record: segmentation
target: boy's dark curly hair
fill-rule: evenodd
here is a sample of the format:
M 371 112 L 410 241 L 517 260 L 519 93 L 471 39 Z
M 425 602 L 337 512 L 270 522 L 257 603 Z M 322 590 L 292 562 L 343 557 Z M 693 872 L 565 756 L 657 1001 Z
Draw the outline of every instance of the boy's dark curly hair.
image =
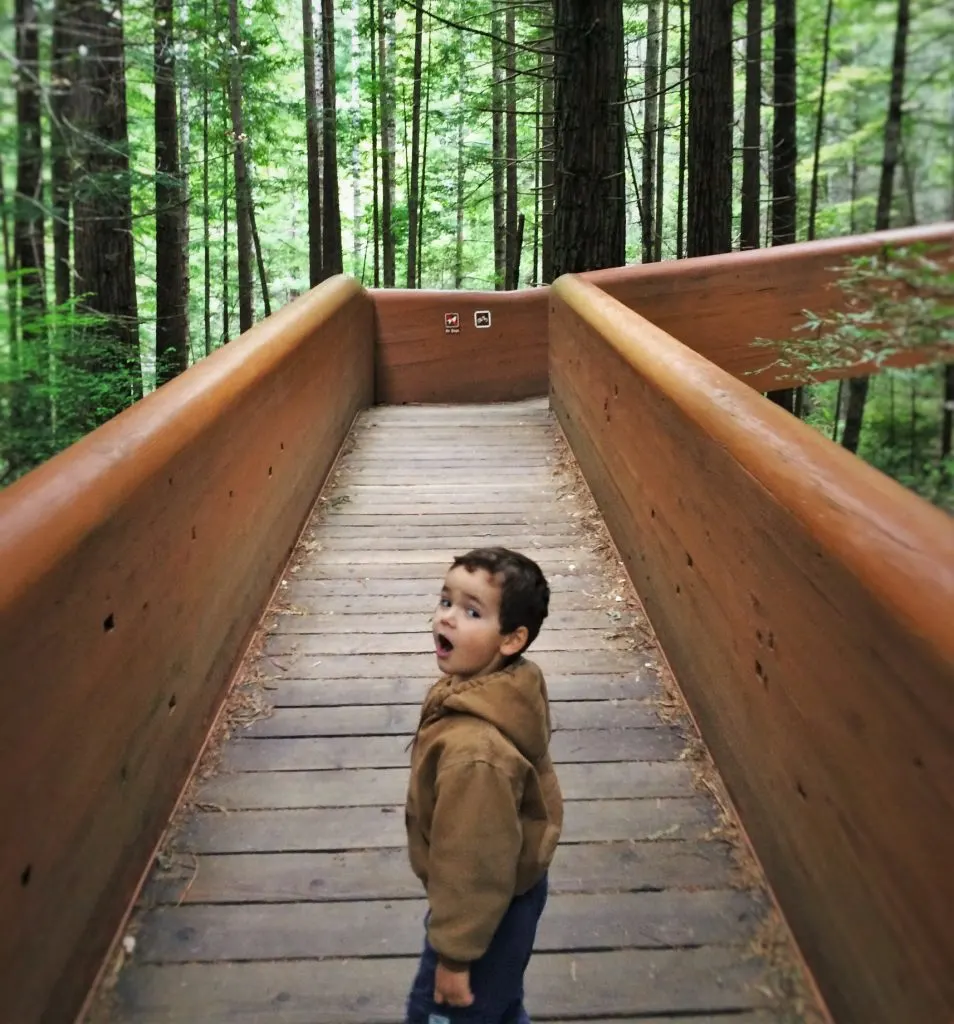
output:
M 455 558 L 452 567 L 462 566 L 469 571 L 483 569 L 499 580 L 501 585 L 500 624 L 501 634 L 510 634 L 522 625 L 528 632 L 528 640 L 520 652 L 509 659 L 510 663 L 517 660 L 537 637 L 544 620 L 548 615 L 550 591 L 547 581 L 538 564 L 526 556 L 503 547 L 489 547 L 474 549 Z

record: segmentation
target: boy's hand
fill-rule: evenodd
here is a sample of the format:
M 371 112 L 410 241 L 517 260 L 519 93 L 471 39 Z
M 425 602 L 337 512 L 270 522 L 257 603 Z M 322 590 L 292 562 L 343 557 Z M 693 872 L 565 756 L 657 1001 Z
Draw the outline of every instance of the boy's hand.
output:
M 434 1002 L 439 1005 L 446 1004 L 453 1007 L 466 1007 L 473 1004 L 474 998 L 470 988 L 470 972 L 469 965 L 464 967 L 451 969 L 438 961 L 435 974 Z

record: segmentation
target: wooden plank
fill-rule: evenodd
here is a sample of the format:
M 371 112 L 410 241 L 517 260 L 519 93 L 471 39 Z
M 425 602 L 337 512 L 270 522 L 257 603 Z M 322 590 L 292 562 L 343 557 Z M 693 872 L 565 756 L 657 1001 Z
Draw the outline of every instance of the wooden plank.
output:
M 329 600 L 318 603 L 319 612 L 315 614 L 305 614 L 299 608 L 287 611 L 279 608 L 265 625 L 272 633 L 350 634 L 361 635 L 372 634 L 397 634 L 429 629 L 432 621 L 433 607 L 417 612 L 377 612 L 371 616 L 367 608 L 355 602 L 346 610 L 336 610 Z M 611 617 L 610 611 L 587 610 L 578 611 L 564 611 L 549 615 L 544 624 L 542 636 L 551 631 L 593 631 L 597 634 L 629 628 L 634 622 L 633 616 Z
M 223 754 L 223 765 L 231 771 L 289 771 L 373 767 L 400 767 L 407 763 L 409 736 L 367 736 L 357 741 L 351 737 L 264 739 L 240 738 L 226 748 Z M 610 732 L 566 730 L 554 733 L 551 743 L 551 752 L 556 763 L 641 760 L 646 761 L 678 759 L 685 745 L 676 730 L 660 727 L 656 729 L 639 729 Z
M 201 803 L 230 810 L 384 805 L 397 804 L 405 800 L 408 768 L 362 769 L 330 771 L 223 773 L 203 784 L 200 796 Z M 565 800 L 582 800 L 598 795 L 601 799 L 693 796 L 695 792 L 688 765 L 682 762 L 577 763 L 561 765 L 558 775 Z
M 405 633 L 330 633 L 280 629 L 272 630 L 266 640 L 265 650 L 268 655 L 305 654 L 352 655 L 405 654 L 431 652 L 435 645 L 430 621 L 425 621 L 417 631 Z M 577 630 L 548 628 L 546 623 L 533 645 L 534 654 L 541 652 L 578 652 L 623 651 L 630 650 L 618 635 L 619 631 L 606 624 L 603 629 Z
M 265 684 L 269 699 L 275 707 L 332 707 L 361 704 L 410 704 L 419 706 L 428 688 L 435 680 L 433 674 L 428 677 L 380 679 L 298 679 L 273 677 Z M 658 682 L 644 669 L 637 669 L 630 674 L 604 675 L 556 675 L 548 677 L 547 684 L 551 700 L 598 701 L 606 700 L 641 699 L 660 693 Z M 266 662 L 262 667 L 267 672 L 270 666 Z
M 338 564 L 304 562 L 298 568 L 292 567 L 288 573 L 298 578 L 359 580 L 426 579 L 434 581 L 439 593 L 439 586 L 458 551 L 448 552 L 446 558 L 428 562 L 397 564 L 391 562 L 383 564 L 349 562 Z M 536 559 L 547 578 L 574 573 L 573 567 L 579 567 L 582 572 L 593 568 L 582 558 L 572 557 L 561 561 Z
M 321 521 L 322 529 L 326 525 L 333 527 L 360 526 L 379 529 L 383 526 L 427 528 L 433 526 L 455 526 L 459 527 L 508 525 L 534 527 L 538 524 L 556 524 L 563 527 L 572 519 L 572 510 L 561 506 L 541 508 L 540 504 L 531 508 L 514 511 L 500 508 L 462 514 L 455 511 L 429 510 L 411 506 L 410 511 L 403 511 L 392 505 L 390 511 L 380 510 L 376 513 L 357 513 L 348 508 L 348 503 L 329 508 L 327 503 L 322 503 L 318 515 L 329 517 Z
M 416 966 L 413 958 L 377 958 L 369 960 L 281 961 L 274 963 L 144 966 L 121 977 L 116 994 L 122 1019 L 132 1024 L 228 1024 L 269 1020 L 269 1024 L 403 1024 L 403 1005 Z M 711 946 L 694 949 L 541 954 L 532 958 L 527 977 L 527 1003 L 537 1018 L 603 1015 L 619 1016 L 744 1010 L 765 1005 L 772 1000 L 771 991 L 761 984 L 766 966 L 756 957 L 742 957 L 736 947 Z
M 200 854 L 326 851 L 394 847 L 406 844 L 403 804 L 389 807 L 320 808 L 259 811 L 198 813 L 184 828 L 181 847 Z M 717 820 L 710 802 L 700 797 L 641 800 L 573 801 L 566 803 L 564 832 L 560 842 L 571 843 L 661 839 L 701 839 Z
M 146 905 L 174 904 L 338 902 L 342 901 L 416 899 L 422 895 L 421 882 L 412 874 L 405 847 L 334 852 L 204 855 L 196 862 L 182 858 L 174 869 L 152 879 L 145 894 Z M 649 841 L 565 844 L 560 847 L 549 871 L 550 893 L 613 893 L 685 888 L 693 890 L 727 888 L 735 875 L 729 846 L 718 841 Z
M 414 956 L 420 952 L 427 901 L 423 899 L 387 901 L 354 901 L 329 904 L 313 903 L 201 905 L 159 908 L 147 915 L 136 938 L 140 963 L 169 963 L 235 961 L 247 962 L 311 958 L 386 956 Z M 574 950 L 675 948 L 736 942 L 752 930 L 760 911 L 750 894 L 731 890 L 704 890 L 696 892 L 674 891 L 604 894 L 556 894 L 549 897 L 537 934 L 534 950 L 541 952 Z
M 306 737 L 408 735 L 415 733 L 420 711 L 413 705 L 356 705 L 350 706 L 303 708 L 277 708 L 266 718 L 258 719 L 245 730 L 245 735 L 252 737 Z M 613 702 L 592 701 L 586 702 L 550 702 L 554 730 L 624 730 L 653 728 L 661 723 L 658 715 L 646 702 L 624 700 Z
M 413 549 L 375 549 L 364 547 L 344 551 L 331 544 L 307 553 L 307 567 L 323 571 L 327 567 L 342 565 L 366 566 L 368 575 L 374 573 L 381 567 L 394 566 L 402 569 L 418 564 L 447 566 L 461 551 L 460 545 L 440 547 L 433 543 L 429 547 Z M 575 544 L 565 547 L 544 547 L 531 544 L 526 537 L 520 547 L 541 566 L 568 563 L 592 569 L 598 565 L 593 555 L 584 550 L 577 539 Z
M 432 653 L 399 655 L 317 655 L 301 654 L 268 656 L 268 662 L 289 678 L 342 678 L 437 677 L 436 659 Z M 529 654 L 547 676 L 560 672 L 580 674 L 588 672 L 618 674 L 633 670 L 639 662 L 631 652 L 536 652 L 532 647 Z
M 405 597 L 427 598 L 426 607 L 433 610 L 439 591 L 435 586 L 435 580 L 426 578 L 397 580 L 374 577 L 357 580 L 298 580 L 295 574 L 290 574 L 279 588 L 297 600 L 325 597 L 384 597 L 398 604 Z M 592 608 L 595 600 L 603 596 L 619 595 L 620 584 L 614 585 L 601 576 L 590 575 L 552 576 L 547 579 L 551 590 L 551 609 L 578 609 Z

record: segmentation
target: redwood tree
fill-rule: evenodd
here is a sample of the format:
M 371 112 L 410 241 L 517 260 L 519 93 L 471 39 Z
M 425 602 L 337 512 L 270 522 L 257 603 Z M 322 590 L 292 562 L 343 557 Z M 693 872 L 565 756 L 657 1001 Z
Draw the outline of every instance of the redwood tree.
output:
M 625 198 L 624 61 L 622 0 L 554 0 L 554 148 L 555 194 L 553 225 L 553 275 L 622 265 L 625 261 Z
M 732 0 L 691 0 L 689 34 L 689 93 L 687 255 L 691 257 L 727 252 L 731 249 L 733 122 Z

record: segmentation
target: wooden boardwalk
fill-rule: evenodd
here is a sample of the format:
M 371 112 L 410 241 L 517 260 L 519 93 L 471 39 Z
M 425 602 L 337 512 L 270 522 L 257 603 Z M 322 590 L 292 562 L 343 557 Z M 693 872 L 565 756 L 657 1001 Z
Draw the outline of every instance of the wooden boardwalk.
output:
M 591 551 L 578 497 L 561 483 L 556 432 L 545 402 L 488 407 L 374 409 L 365 413 L 279 590 L 283 614 L 272 614 L 259 663 L 273 711 L 228 741 L 219 772 L 202 786 L 188 822 L 175 839 L 174 866 L 148 883 L 135 924 L 136 948 L 115 985 L 109 1017 L 116 1022 L 198 1024 L 241 1021 L 292 1024 L 399 1024 L 421 942 L 424 900 L 404 854 L 403 803 L 409 742 L 422 696 L 436 675 L 428 622 L 449 557 L 477 544 L 503 543 L 539 560 L 552 586 L 551 616 L 530 653 L 548 676 L 555 728 L 552 746 L 567 803 L 565 831 L 551 874 L 551 893 L 528 978 L 528 1007 L 536 1021 L 765 1024 L 804 1019 L 775 995 L 774 973 L 753 953 L 766 907 L 763 894 L 740 880 L 727 843 L 718 835 L 719 809 L 709 794 L 695 785 L 682 734 L 657 716 L 655 657 L 627 641 L 627 614 L 618 577 Z

